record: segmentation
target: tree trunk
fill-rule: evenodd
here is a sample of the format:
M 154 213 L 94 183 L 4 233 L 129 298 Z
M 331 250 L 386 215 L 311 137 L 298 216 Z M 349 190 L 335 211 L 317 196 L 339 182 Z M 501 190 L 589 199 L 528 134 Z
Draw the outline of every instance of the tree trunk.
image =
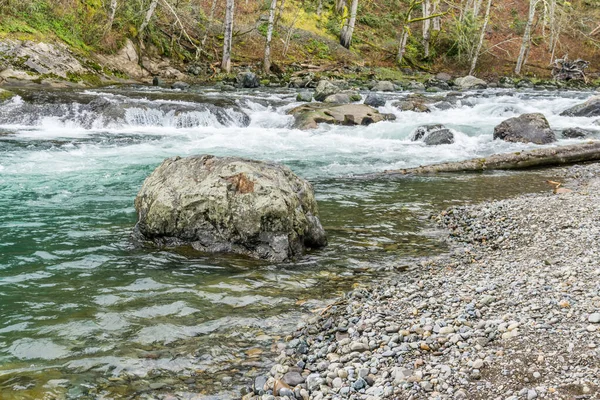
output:
M 228 73 L 232 72 L 231 71 L 231 57 L 232 37 L 233 31 L 234 9 L 234 0 L 227 0 L 226 5 L 226 13 L 224 31 L 223 58 L 222 57 L 221 69 Z
M 399 48 L 398 52 L 397 59 L 398 64 L 401 64 L 404 56 L 408 39 L 409 35 L 409 28 L 407 24 L 406 23 L 403 27 L 401 34 Z
M 209 17 L 208 24 L 205 31 L 205 34 L 201 42 L 203 47 L 204 47 L 214 20 L 214 16 L 216 8 L 217 2 L 217 0 L 213 0 L 211 6 Z
M 439 16 L 433 18 L 433 30 L 438 32 L 441 31 L 441 19 Z M 434 0 L 432 14 L 437 14 L 438 12 L 440 0 Z
M 478 44 L 474 55 L 472 61 L 470 70 L 469 75 L 473 75 L 481 50 L 485 36 L 487 25 L 489 21 L 491 5 L 493 0 L 488 0 L 483 24 Z
M 319 0 L 316 12 L 317 16 L 321 17 L 323 6 L 323 0 Z
M 600 142 L 588 143 L 537 149 L 511 153 L 497 154 L 484 158 L 479 158 L 456 162 L 451 162 L 398 170 L 392 170 L 374 174 L 361 175 L 360 177 L 372 178 L 391 177 L 397 177 L 407 175 L 417 175 L 437 173 L 460 172 L 479 172 L 489 170 L 515 170 L 573 164 L 583 162 L 600 160 Z
M 142 23 L 142 24 L 138 30 L 138 36 L 140 39 L 140 43 L 142 40 L 143 34 L 149 23 L 153 15 L 158 4 L 159 0 L 152 0 L 152 1 L 147 11 L 144 19 Z
M 424 49 L 424 56 L 429 57 L 430 34 L 431 26 L 431 22 L 432 22 L 430 18 L 428 18 L 431 14 L 431 4 L 430 0 L 423 0 L 422 5 L 422 15 L 424 19 L 423 22 L 423 38 L 422 42 Z
M 340 39 L 340 44 L 349 50 L 351 44 L 353 32 L 354 30 L 356 19 L 358 3 L 358 0 L 353 0 L 351 7 L 350 16 L 347 24 L 342 31 Z
M 110 5 L 109 19 L 107 24 L 106 31 L 110 31 L 114 22 L 118 4 L 117 0 L 111 0 Z
M 276 7 L 277 5 L 277 0 L 272 0 L 270 8 L 268 26 L 265 46 L 263 68 L 265 74 L 269 74 L 271 65 L 270 53 L 270 49 L 274 24 Z
M 529 14 L 527 23 L 526 25 L 522 43 L 516 65 L 515 72 L 518 76 L 521 72 L 522 67 L 524 64 L 526 55 L 530 46 L 531 34 L 532 27 L 535 15 L 536 6 L 539 0 L 530 0 Z

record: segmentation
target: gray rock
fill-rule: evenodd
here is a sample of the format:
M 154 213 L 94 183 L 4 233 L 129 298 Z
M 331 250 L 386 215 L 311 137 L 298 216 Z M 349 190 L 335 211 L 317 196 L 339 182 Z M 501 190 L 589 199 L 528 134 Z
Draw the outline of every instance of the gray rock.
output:
M 563 130 L 562 132 L 562 136 L 566 138 L 584 138 L 593 134 L 593 132 L 588 130 L 576 127 L 574 128 L 568 128 Z
M 260 81 L 254 72 L 247 71 L 240 73 L 236 76 L 236 86 L 239 88 L 256 88 L 260 86 Z
M 411 141 L 415 141 L 422 140 L 425 136 L 434 131 L 444 129 L 446 128 L 441 124 L 429 124 L 427 125 L 419 126 L 412 134 L 410 139 Z
M 367 386 L 367 382 L 362 378 L 358 378 L 352 385 L 352 388 L 358 391 L 366 387 Z
M 450 81 L 452 78 L 452 76 L 450 74 L 442 72 L 439 73 L 434 77 L 438 80 L 446 82 Z
M 557 141 L 554 133 L 550 128 L 549 124 L 544 115 L 540 113 L 534 113 L 530 114 L 524 114 L 518 117 L 511 118 L 503 122 L 494 128 L 494 139 L 499 139 L 510 142 L 517 142 L 541 144 L 551 143 Z
M 344 93 L 337 93 L 327 96 L 323 101 L 324 103 L 341 104 L 347 104 L 351 103 L 351 100 L 349 95 Z
M 324 101 L 327 97 L 340 92 L 341 90 L 340 88 L 329 81 L 325 80 L 320 80 L 315 90 L 314 96 L 315 100 L 320 101 Z
M 350 347 L 351 351 L 355 351 L 362 352 L 367 351 L 369 350 L 369 346 L 361 342 L 352 342 L 350 345 Z
M 425 88 L 428 89 L 435 88 L 441 90 L 439 91 L 446 90 L 450 90 L 450 87 L 448 83 L 442 80 L 431 78 L 425 82 Z
M 319 123 L 325 123 L 337 125 L 368 125 L 386 120 L 392 120 L 396 117 L 392 114 L 381 114 L 375 109 L 363 104 L 356 104 L 336 105 L 312 103 L 293 108 L 288 113 L 295 117 L 294 128 L 303 129 L 313 129 L 317 127 Z
M 595 323 L 600 323 L 600 313 L 592 313 L 588 318 L 588 322 Z
M 171 86 L 171 89 L 178 90 L 185 90 L 189 88 L 190 86 L 188 83 L 180 81 L 176 81 L 178 82 L 174 82 Z
M 482 89 L 487 88 L 487 83 L 483 80 L 470 75 L 464 77 L 455 79 L 454 84 L 463 90 L 478 89 Z
M 151 243 L 160 247 L 171 247 L 190 245 L 198 251 L 236 253 L 277 262 L 285 261 L 303 254 L 307 247 L 316 248 L 326 245 L 326 236 L 318 217 L 318 211 L 312 187 L 308 182 L 296 176 L 287 167 L 277 164 L 231 157 L 220 158 L 208 155 L 183 158 L 177 157 L 166 159 L 145 181 L 135 200 L 138 218 L 133 237 L 145 244 Z
M 305 91 L 297 94 L 296 99 L 296 101 L 303 102 L 311 102 L 313 97 L 312 93 L 310 92 Z
M 535 390 L 531 389 L 527 391 L 527 400 L 533 400 L 537 398 L 538 396 L 537 392 Z
M 391 92 L 395 91 L 395 87 L 393 83 L 389 81 L 378 81 L 371 89 L 372 91 Z
M 324 381 L 320 376 L 319 374 L 315 373 L 309 375 L 306 379 L 307 387 L 309 391 L 313 391 L 317 390 Z
M 364 103 L 366 105 L 373 107 L 380 107 L 385 105 L 386 101 L 384 97 L 378 94 L 374 93 L 369 93 L 366 97 Z
M 582 117 L 591 117 L 600 116 L 600 96 L 594 96 L 589 99 L 585 102 L 572 107 L 564 111 L 560 114 L 561 116 Z
M 288 385 L 292 387 L 294 387 L 305 382 L 305 378 L 298 372 L 294 371 L 289 371 L 291 372 L 287 372 L 282 378 L 282 381 Z
M 424 137 L 423 141 L 426 145 L 430 146 L 434 146 L 446 144 L 450 144 L 454 143 L 454 136 L 452 132 L 448 129 L 440 129 L 431 132 Z

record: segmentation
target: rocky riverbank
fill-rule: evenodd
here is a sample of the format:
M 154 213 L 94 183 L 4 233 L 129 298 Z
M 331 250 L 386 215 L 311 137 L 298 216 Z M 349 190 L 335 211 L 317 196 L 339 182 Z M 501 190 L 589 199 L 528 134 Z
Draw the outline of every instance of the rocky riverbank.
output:
M 600 234 L 600 207 L 600 163 L 558 170 L 566 181 L 562 194 L 539 194 L 450 209 L 432 217 L 446 230 L 452 248 L 448 254 L 400 267 L 398 273 L 384 282 L 373 282 L 357 287 L 337 302 L 317 312 L 280 345 L 281 355 L 268 375 L 256 377 L 252 390 L 244 399 L 272 399 L 276 396 L 289 399 L 542 399 L 600 399 Z

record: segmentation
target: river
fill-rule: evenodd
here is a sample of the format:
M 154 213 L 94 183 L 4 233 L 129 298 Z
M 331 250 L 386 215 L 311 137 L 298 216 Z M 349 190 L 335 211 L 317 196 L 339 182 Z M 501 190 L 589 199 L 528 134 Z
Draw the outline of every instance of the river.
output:
M 398 120 L 361 127 L 322 126 L 313 131 L 291 130 L 292 118 L 285 112 L 297 105 L 295 91 L 269 89 L 224 93 L 203 86 L 185 92 L 133 86 L 83 90 L 16 90 L 19 95 L 0 105 L 0 399 L 130 398 L 144 394 L 178 393 L 179 398 L 229 398 L 238 396 L 256 372 L 269 367 L 277 352 L 276 344 L 306 316 L 356 284 L 378 280 L 418 258 L 443 252 L 446 246 L 429 218 L 431 213 L 453 205 L 550 189 L 544 183 L 547 172 L 464 174 L 390 180 L 360 180 L 352 175 L 527 149 L 535 146 L 492 141 L 493 127 L 505 119 L 527 112 L 543 112 L 555 130 L 570 127 L 597 128 L 592 119 L 559 117 L 559 112 L 588 98 L 590 93 L 574 92 L 486 90 L 459 94 L 451 108 L 426 113 L 400 112 L 390 104 L 407 93 L 385 94 L 389 102 L 379 110 L 396 114 Z M 294 263 L 275 265 L 232 256 L 195 254 L 134 248 L 129 237 L 136 218 L 133 201 L 144 179 L 165 157 L 194 154 L 232 155 L 281 162 L 314 184 L 323 224 L 328 232 L 330 245 Z M 416 126 L 440 122 L 455 131 L 455 144 L 430 147 L 408 140 Z M 559 144 L 574 143 L 578 140 L 559 140 Z

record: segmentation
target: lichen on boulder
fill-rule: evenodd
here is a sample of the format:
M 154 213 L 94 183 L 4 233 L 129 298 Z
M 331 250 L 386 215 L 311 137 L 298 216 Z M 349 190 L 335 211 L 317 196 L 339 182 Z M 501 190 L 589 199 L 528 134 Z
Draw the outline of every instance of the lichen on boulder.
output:
M 287 261 L 302 255 L 309 248 L 318 248 L 327 245 L 326 236 L 318 217 L 318 209 L 311 184 L 293 173 L 288 167 L 278 164 L 232 157 L 217 157 L 208 155 L 183 158 L 177 157 L 166 159 L 145 181 L 135 200 L 138 221 L 134 229 L 133 238 L 138 243 L 163 247 L 191 246 L 198 251 L 234 253 L 275 262 Z

